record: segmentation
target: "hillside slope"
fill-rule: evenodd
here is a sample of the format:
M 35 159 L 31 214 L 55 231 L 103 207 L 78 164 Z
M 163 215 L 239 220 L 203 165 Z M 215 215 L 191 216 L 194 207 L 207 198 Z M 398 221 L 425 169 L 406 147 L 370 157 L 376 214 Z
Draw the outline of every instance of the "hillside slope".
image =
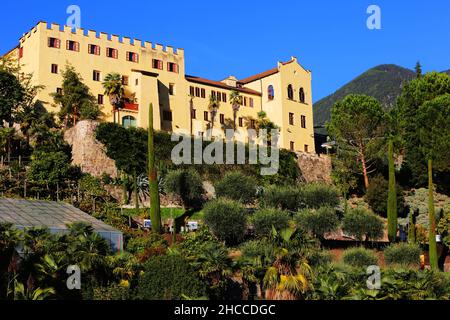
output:
M 376 98 L 388 109 L 393 106 L 397 97 L 401 93 L 402 84 L 414 78 L 416 72 L 393 64 L 386 64 L 377 66 L 365 72 L 339 89 L 334 93 L 322 99 L 314 104 L 314 123 L 315 127 L 324 125 L 330 118 L 330 112 L 331 108 L 337 101 L 342 99 L 349 94 L 364 94 L 372 96 Z M 320 132 L 324 130 L 318 130 Z

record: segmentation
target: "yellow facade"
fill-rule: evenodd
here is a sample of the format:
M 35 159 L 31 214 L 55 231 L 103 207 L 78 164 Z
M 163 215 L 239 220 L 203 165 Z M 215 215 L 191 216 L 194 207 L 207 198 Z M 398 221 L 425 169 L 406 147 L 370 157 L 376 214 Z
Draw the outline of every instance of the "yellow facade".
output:
M 265 111 L 270 119 L 279 127 L 281 132 L 280 147 L 300 151 L 314 152 L 311 72 L 303 68 L 294 57 L 287 63 L 278 63 L 277 67 L 266 72 L 241 80 L 230 77 L 221 81 L 216 81 L 185 75 L 185 59 L 184 50 L 134 39 L 79 29 L 74 32 L 68 27 L 40 22 L 21 38 L 16 52 L 24 73 L 32 73 L 34 83 L 46 87 L 38 94 L 37 99 L 43 102 L 47 109 L 54 112 L 58 111 L 50 95 L 63 85 L 61 72 L 69 63 L 80 74 L 94 96 L 103 95 L 102 80 L 109 72 L 116 72 L 124 76 L 126 96 L 134 98 L 134 103 L 119 111 L 120 122 L 132 119 L 134 124 L 145 129 L 148 125 L 148 105 L 153 102 L 154 110 L 155 128 L 172 132 L 189 133 L 196 136 L 205 133 L 211 126 L 211 115 L 208 108 L 210 94 L 220 95 L 220 104 L 213 127 L 220 132 L 214 136 L 221 136 L 220 131 L 226 128 L 232 128 L 233 112 L 229 97 L 233 90 L 239 91 L 245 102 L 240 108 L 236 116 L 237 131 L 241 134 L 239 140 L 247 142 L 246 128 L 250 121 L 257 118 L 258 112 Z M 104 121 L 113 121 L 113 112 L 107 96 L 100 105 Z M 269 97 L 269 85 L 273 88 L 274 97 Z M 300 89 L 305 93 L 300 97 Z

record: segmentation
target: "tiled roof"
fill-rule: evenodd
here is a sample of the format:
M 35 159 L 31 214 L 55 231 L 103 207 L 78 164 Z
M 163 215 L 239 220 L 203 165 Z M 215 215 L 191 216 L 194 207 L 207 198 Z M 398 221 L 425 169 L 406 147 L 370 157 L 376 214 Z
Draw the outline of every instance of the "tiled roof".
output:
M 67 229 L 67 225 L 76 222 L 88 222 L 98 232 L 114 232 L 121 233 L 121 232 L 84 212 L 64 202 L 36 201 L 17 199 L 0 199 L 0 222 L 8 222 L 13 224 L 20 228 L 37 227 L 46 227 L 50 229 L 62 230 Z
M 202 84 L 208 85 L 212 86 L 229 90 L 234 90 L 245 93 L 255 95 L 261 96 L 261 93 L 255 90 L 243 87 L 236 87 L 230 86 L 222 82 L 207 79 L 199 77 L 187 75 L 185 77 L 187 81 Z
M 261 79 L 274 74 L 278 73 L 278 68 L 276 67 L 261 73 L 248 77 L 238 81 L 238 83 L 245 84 Z M 282 62 L 282 65 L 285 65 L 290 63 L 294 61 L 294 59 L 292 59 L 286 62 Z

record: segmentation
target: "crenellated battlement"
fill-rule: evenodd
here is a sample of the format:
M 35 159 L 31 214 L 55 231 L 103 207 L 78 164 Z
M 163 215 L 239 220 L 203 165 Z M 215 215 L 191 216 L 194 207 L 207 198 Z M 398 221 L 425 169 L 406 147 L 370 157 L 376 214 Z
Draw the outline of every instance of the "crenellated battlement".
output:
M 125 45 L 134 46 L 167 54 L 171 54 L 180 56 L 184 56 L 184 49 L 180 48 L 175 49 L 171 46 L 168 45 L 164 46 L 160 44 L 155 44 L 151 42 L 129 37 L 106 33 L 107 32 L 100 32 L 93 30 L 86 30 L 82 28 L 78 28 L 74 30 L 70 27 L 66 25 L 62 25 L 55 23 L 48 23 L 44 21 L 40 21 L 29 31 L 20 37 L 20 43 L 22 43 L 34 33 L 38 31 L 45 31 L 49 30 L 66 34 L 70 34 L 72 36 L 81 36 L 93 39 L 106 41 L 110 41 L 112 46 L 115 43 L 119 45 Z

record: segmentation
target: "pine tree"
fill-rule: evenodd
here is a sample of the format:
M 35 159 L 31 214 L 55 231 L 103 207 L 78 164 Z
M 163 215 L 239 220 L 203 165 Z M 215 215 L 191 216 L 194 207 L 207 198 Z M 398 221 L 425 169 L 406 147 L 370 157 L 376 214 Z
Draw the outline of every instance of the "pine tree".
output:
M 420 63 L 419 60 L 416 64 L 415 69 L 416 74 L 416 78 L 421 78 L 422 76 L 422 68 Z
M 150 217 L 152 224 L 152 231 L 157 233 L 161 233 L 161 226 L 160 203 L 158 186 L 157 173 L 155 166 L 154 136 L 153 123 L 153 104 L 150 102 L 149 111 L 148 138 L 148 165 L 150 201 Z

